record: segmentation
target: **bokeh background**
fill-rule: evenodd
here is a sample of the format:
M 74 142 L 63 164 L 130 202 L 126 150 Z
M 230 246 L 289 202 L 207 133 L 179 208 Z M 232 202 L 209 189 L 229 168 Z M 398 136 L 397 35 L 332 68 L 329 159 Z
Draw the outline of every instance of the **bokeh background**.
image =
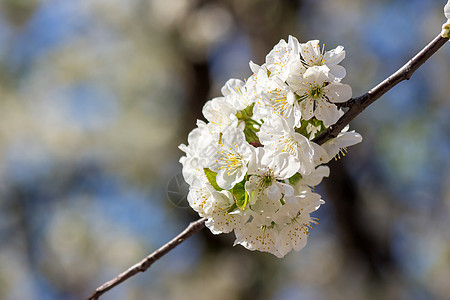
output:
M 0 10 L 0 299 L 84 299 L 97 287 L 162 245 L 198 217 L 179 200 L 187 188 L 178 180 L 180 171 L 178 144 L 185 143 L 206 99 L 219 95 L 221 87 L 229 77 L 244 79 L 251 75 L 247 62 L 263 63 L 265 56 L 280 39 L 292 34 L 302 42 L 318 38 L 330 49 L 344 44 L 348 56 L 343 62 L 348 74 L 344 82 L 352 85 L 355 96 L 362 94 L 400 67 L 439 33 L 444 20 L 443 12 L 444 0 L 303 0 L 215 0 L 95 0 L 91 1 L 51 0 L 1 0 Z M 279 300 L 302 299 L 450 299 L 450 119 L 450 44 L 445 46 L 414 74 L 409 82 L 401 83 L 357 118 L 351 126 L 364 136 L 364 143 L 350 148 L 347 156 L 331 164 L 331 176 L 317 188 L 327 202 L 315 215 L 321 222 L 314 228 L 307 247 L 299 253 L 293 252 L 282 259 L 232 246 L 233 235 L 214 236 L 204 229 L 156 263 L 145 273 L 139 274 L 106 294 L 103 299 L 256 299 Z

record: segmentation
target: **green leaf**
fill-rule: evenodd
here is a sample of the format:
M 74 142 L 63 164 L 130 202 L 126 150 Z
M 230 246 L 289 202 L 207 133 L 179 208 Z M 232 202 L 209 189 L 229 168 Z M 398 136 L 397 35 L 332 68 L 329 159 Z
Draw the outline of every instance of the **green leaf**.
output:
M 245 180 L 241 181 L 243 182 L 238 183 L 231 189 L 231 193 L 232 193 L 235 199 L 236 204 L 242 211 L 247 206 L 248 202 L 248 198 L 249 198 L 247 193 L 245 190 Z
M 289 178 L 289 183 L 294 185 L 295 184 L 302 178 L 302 175 L 299 173 L 294 174 L 292 177 Z
M 212 171 L 208 168 L 203 168 L 204 172 L 209 182 L 213 187 L 214 189 L 218 191 L 222 191 L 223 189 L 219 187 L 216 181 L 216 179 L 217 173 L 216 173 Z

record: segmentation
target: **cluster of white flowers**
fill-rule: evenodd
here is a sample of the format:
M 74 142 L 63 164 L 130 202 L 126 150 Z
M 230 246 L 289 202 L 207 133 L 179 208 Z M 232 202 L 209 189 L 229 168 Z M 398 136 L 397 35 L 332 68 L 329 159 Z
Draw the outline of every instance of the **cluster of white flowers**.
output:
M 351 98 L 352 91 L 349 85 L 341 83 L 347 72 L 339 64 L 346 56 L 342 46 L 326 52 L 316 39 L 301 45 L 295 37 L 289 36 L 288 42 L 281 40 L 267 56 L 265 64 L 259 66 L 250 62 L 253 74 L 246 82 L 236 79 L 229 79 L 221 90 L 223 95 L 206 102 L 202 112 L 208 123 L 198 120 L 197 127 L 188 135 L 188 145 L 180 145 L 180 149 L 186 153 L 180 160 L 183 166 L 183 175 L 190 188 L 188 199 L 190 206 L 201 216 L 207 218 L 206 225 L 214 234 L 234 232 L 236 237 L 235 244 L 239 244 L 250 250 L 266 251 L 281 258 L 293 249 L 297 251 L 305 247 L 311 226 L 318 220 L 309 216 L 324 203 L 319 194 L 313 192 L 313 187 L 319 184 L 324 177 L 329 175 L 329 168 L 323 165 L 345 151 L 347 147 L 360 142 L 363 138 L 355 131 L 349 132 L 347 127 L 335 138 L 319 145 L 312 141 L 318 134 L 337 121 L 343 113 L 335 104 L 345 102 Z

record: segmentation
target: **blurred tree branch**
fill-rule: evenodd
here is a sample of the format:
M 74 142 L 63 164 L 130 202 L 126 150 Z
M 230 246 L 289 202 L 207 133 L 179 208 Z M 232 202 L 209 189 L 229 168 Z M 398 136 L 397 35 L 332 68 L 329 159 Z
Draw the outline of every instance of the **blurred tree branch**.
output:
M 206 218 L 202 218 L 194 222 L 191 222 L 187 228 L 182 232 L 170 241 L 158 249 L 138 263 L 132 266 L 128 269 L 111 280 L 96 289 L 94 293 L 89 297 L 90 300 L 94 300 L 99 298 L 102 294 L 128 279 L 129 278 L 140 272 L 144 272 L 156 261 L 169 252 L 185 240 L 205 227 Z
M 351 99 L 339 106 L 351 108 L 338 120 L 336 124 L 330 127 L 317 136 L 313 141 L 319 144 L 323 144 L 330 139 L 336 137 L 347 124 L 374 102 L 396 85 L 404 80 L 409 80 L 413 73 L 444 45 L 450 39 L 438 36 L 432 41 L 407 63 L 397 71 L 375 87 L 366 93 L 359 97 Z M 205 227 L 206 218 L 202 218 L 189 224 L 187 228 L 172 240 L 148 256 L 140 262 L 134 265 L 125 271 L 96 289 L 89 299 L 92 300 L 98 299 L 104 293 L 140 272 L 144 272 L 157 260 L 169 252 L 185 240 Z
M 351 99 L 339 106 L 344 107 L 349 107 L 350 109 L 333 125 L 313 139 L 313 141 L 319 144 L 322 144 L 328 140 L 337 136 L 347 124 L 374 102 L 400 82 L 410 79 L 414 72 L 445 44 L 449 39 L 439 35 L 402 67 L 371 90 L 359 97 Z

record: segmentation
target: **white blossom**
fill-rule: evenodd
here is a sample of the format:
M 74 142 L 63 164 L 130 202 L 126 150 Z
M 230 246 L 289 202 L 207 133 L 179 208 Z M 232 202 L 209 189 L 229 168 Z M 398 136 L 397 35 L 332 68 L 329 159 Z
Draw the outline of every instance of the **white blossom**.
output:
M 267 69 L 270 73 L 270 76 L 276 76 L 284 81 L 294 72 L 299 70 L 299 66 L 301 66 L 300 59 L 299 48 L 300 46 L 298 41 L 295 37 L 289 36 L 287 44 L 283 38 L 269 53 L 266 57 L 266 65 Z
M 209 203 L 205 210 L 204 216 L 207 217 L 205 224 L 211 231 L 213 234 L 228 233 L 232 231 L 233 229 L 243 227 L 246 221 L 245 215 L 241 214 L 240 210 L 229 211 L 235 203 L 233 196 L 229 191 L 224 190 L 219 192 L 217 191 L 212 191 Z
M 187 198 L 190 205 L 201 217 L 207 218 L 205 225 L 210 229 L 213 234 L 227 233 L 238 227 L 244 226 L 246 219 L 245 214 L 241 214 L 239 210 L 231 211 L 230 210 L 235 202 L 232 194 L 228 191 L 216 191 L 210 184 L 206 183 L 202 187 L 198 188 L 191 187 Z
M 217 184 L 222 188 L 227 190 L 233 187 L 237 183 L 243 180 L 247 170 L 247 165 L 253 153 L 253 147 L 246 142 L 244 134 L 240 129 L 231 127 L 224 131 L 219 143 L 219 147 L 217 151 L 218 156 L 215 162 L 211 167 L 212 171 L 217 172 Z
M 259 105 L 265 106 L 266 117 L 274 113 L 283 116 L 284 118 L 293 120 L 295 126 L 300 126 L 301 112 L 300 107 L 296 99 L 294 91 L 291 87 L 285 84 L 280 78 L 276 77 L 272 77 L 265 80 L 260 83 L 260 92 L 262 96 L 261 101 Z
M 180 158 L 180 162 L 183 166 L 182 173 L 185 180 L 189 185 L 197 187 L 202 186 L 205 181 L 206 183 L 206 178 L 203 171 L 203 168 L 209 168 L 215 160 L 217 155 L 219 134 L 212 134 L 207 124 L 201 120 L 197 120 L 197 128 L 191 131 L 188 136 L 188 146 L 181 144 L 178 148 L 187 154 Z
M 249 179 L 245 184 L 245 188 L 249 195 L 249 202 L 253 210 L 260 211 L 276 211 L 281 205 L 281 199 L 286 195 L 293 195 L 294 189 L 289 185 L 280 181 L 291 177 L 298 171 L 298 165 L 292 156 L 287 153 L 283 153 L 278 155 L 273 155 L 267 152 L 262 148 L 257 148 L 253 154 L 252 158 L 249 163 L 248 170 L 248 174 L 251 175 Z
M 445 6 L 444 7 L 444 14 L 446 18 L 450 20 L 450 0 L 449 0 Z
M 362 141 L 362 136 L 358 133 L 354 131 L 348 132 L 349 126 L 347 125 L 338 135 L 337 137 L 329 140 L 325 142 L 322 146 L 328 154 L 328 160 L 330 160 L 334 157 L 340 153 L 345 156 L 345 152 L 347 147 L 354 145 Z
M 292 250 L 299 251 L 306 245 L 311 223 L 316 223 L 310 216 L 310 214 L 318 209 L 324 202 L 318 194 L 310 192 L 309 194 L 292 197 L 274 216 L 274 222 L 281 228 L 277 236 L 277 243 L 278 252 L 283 256 Z
M 236 238 L 234 245 L 239 244 L 252 251 L 256 250 L 264 252 L 268 252 L 280 258 L 284 256 L 278 249 L 277 241 L 278 239 L 278 232 L 273 223 L 271 216 L 274 214 L 270 212 L 268 213 L 256 214 L 252 214 L 252 221 L 245 224 L 245 226 L 239 227 L 234 230 Z
M 325 66 L 315 66 L 310 68 L 305 72 L 304 76 L 292 76 L 288 81 L 289 85 L 294 88 L 295 92 L 300 96 L 300 105 L 302 117 L 307 120 L 314 116 L 318 119 L 323 121 L 324 125 L 328 127 L 336 122 L 339 118 L 340 114 L 338 109 L 334 103 L 341 103 L 350 99 L 352 95 L 352 91 L 349 85 L 333 81 L 328 74 L 329 74 L 329 68 Z
M 300 50 L 302 57 L 302 62 L 305 68 L 317 66 L 327 66 L 332 77 L 337 80 L 340 80 L 345 77 L 346 71 L 344 67 L 338 65 L 345 57 L 345 52 L 344 47 L 340 46 L 334 49 L 329 51 L 325 51 L 324 48 L 320 48 L 318 40 L 312 40 L 304 44 L 300 44 Z
M 284 119 L 276 115 L 273 115 L 262 125 L 258 135 L 262 144 L 269 150 L 277 154 L 288 153 L 293 156 L 298 167 L 298 171 L 302 174 L 308 174 L 315 168 L 315 149 L 312 142 L 307 138 L 294 130 L 292 126 Z
M 204 106 L 202 111 L 204 116 L 213 126 L 213 130 L 216 132 L 221 132 L 227 128 L 232 127 L 237 127 L 238 121 L 236 115 L 237 109 L 225 100 L 224 97 L 217 97 L 207 102 Z
M 263 89 L 265 85 L 265 82 L 269 80 L 268 71 L 265 65 L 260 66 L 250 61 L 250 67 L 253 72 L 253 74 L 247 81 L 245 86 L 247 90 L 248 95 L 252 98 L 255 104 L 253 111 L 253 117 L 256 121 L 265 120 L 271 112 L 270 106 L 266 105 L 265 101 L 263 101 L 262 94 Z
M 447 19 L 447 22 L 443 24 L 442 29 L 441 36 L 445 38 L 450 38 L 450 1 L 448 1 L 446 5 L 444 7 L 444 14 Z
M 254 101 L 251 96 L 247 95 L 247 91 L 244 82 L 238 79 L 229 79 L 226 83 L 222 88 L 221 91 L 224 97 L 225 97 L 225 101 L 232 105 L 236 110 L 241 110 L 252 104 Z

